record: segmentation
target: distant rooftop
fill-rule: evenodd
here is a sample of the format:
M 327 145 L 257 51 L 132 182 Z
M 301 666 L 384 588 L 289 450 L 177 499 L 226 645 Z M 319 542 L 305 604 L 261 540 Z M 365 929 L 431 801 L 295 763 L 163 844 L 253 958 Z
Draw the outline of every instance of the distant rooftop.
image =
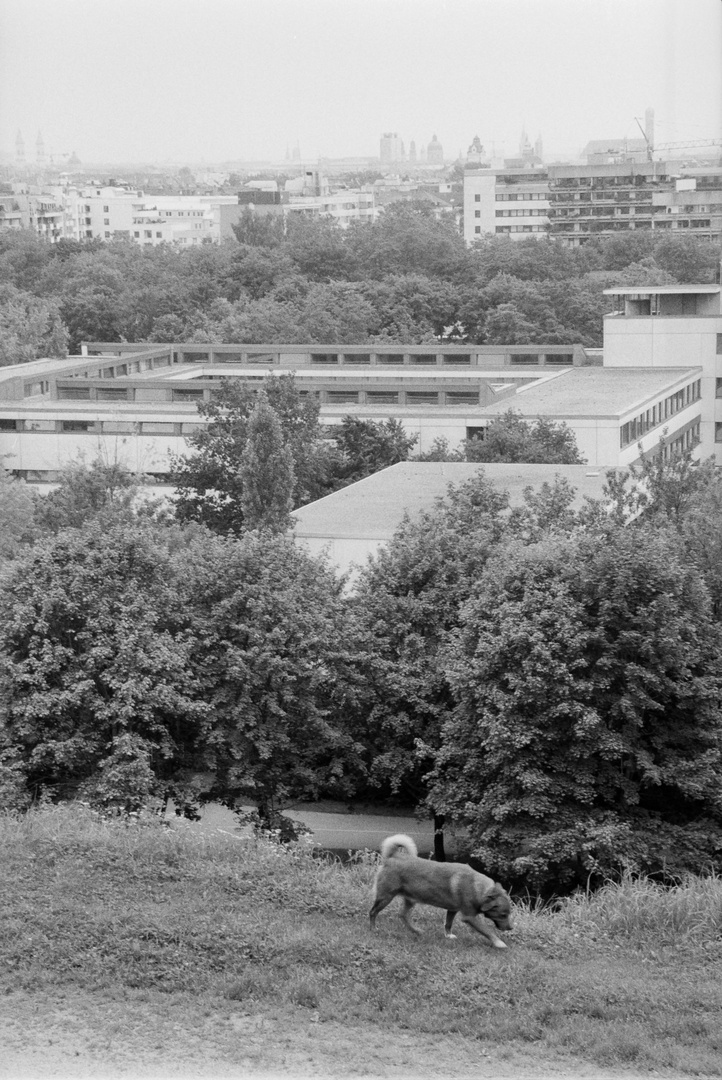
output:
M 720 293 L 722 287 L 718 284 L 671 284 L 669 285 L 645 285 L 610 288 L 603 290 L 605 295 L 635 295 L 642 294 L 646 295 L 657 294 L 711 294 Z
M 458 486 L 482 473 L 499 489 L 508 492 L 512 506 L 521 505 L 526 487 L 539 488 L 543 482 L 552 483 L 556 475 L 565 478 L 576 491 L 574 507 L 582 507 L 585 497 L 596 498 L 601 496 L 608 470 L 584 465 L 512 464 L 481 464 L 464 462 L 403 462 L 390 467 L 295 511 L 292 515 L 296 522 L 295 536 L 300 539 L 321 539 L 348 538 L 386 541 L 392 537 L 407 512 L 411 518 L 433 509 L 437 499 L 446 495 L 450 484 Z

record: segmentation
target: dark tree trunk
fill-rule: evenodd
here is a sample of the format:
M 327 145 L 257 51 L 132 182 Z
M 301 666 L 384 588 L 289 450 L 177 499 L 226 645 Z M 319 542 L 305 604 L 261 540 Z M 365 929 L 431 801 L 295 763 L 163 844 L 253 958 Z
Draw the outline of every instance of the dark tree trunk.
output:
M 445 815 L 441 815 L 434 813 L 434 860 L 438 862 L 445 862 L 446 858 L 444 844 L 444 834 L 443 829 L 445 821 Z

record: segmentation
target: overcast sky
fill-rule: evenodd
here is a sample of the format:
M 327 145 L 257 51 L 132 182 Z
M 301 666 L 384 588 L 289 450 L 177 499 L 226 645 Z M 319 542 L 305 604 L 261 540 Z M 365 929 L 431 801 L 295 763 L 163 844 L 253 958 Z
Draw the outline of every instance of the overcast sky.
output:
M 640 137 L 635 121 L 649 105 L 655 109 L 656 143 L 721 137 L 722 127 L 722 0 L 0 0 L 0 150 L 13 156 L 17 129 L 23 133 L 27 161 L 34 161 L 37 131 L 57 160 L 75 150 L 84 162 L 214 162 L 260 158 L 280 159 L 298 143 L 303 158 L 378 155 L 381 132 L 395 131 L 421 148 L 437 133 L 448 159 L 465 150 L 475 134 L 498 154 L 516 154 L 522 127 L 533 141 L 541 133 L 545 159 L 576 155 L 589 139 Z

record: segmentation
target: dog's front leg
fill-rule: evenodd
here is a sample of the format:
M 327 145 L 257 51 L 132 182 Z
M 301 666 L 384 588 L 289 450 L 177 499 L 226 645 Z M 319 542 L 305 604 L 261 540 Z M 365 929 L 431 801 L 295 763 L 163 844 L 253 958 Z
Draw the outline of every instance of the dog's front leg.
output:
M 446 914 L 445 923 L 445 936 L 450 939 L 456 939 L 456 935 L 451 932 L 452 925 L 457 912 L 455 911 L 448 910 Z
M 477 922 L 477 917 L 462 915 L 463 921 L 478 933 L 482 935 L 492 947 L 499 949 L 505 949 L 509 946 L 499 937 L 493 929 L 488 928 Z

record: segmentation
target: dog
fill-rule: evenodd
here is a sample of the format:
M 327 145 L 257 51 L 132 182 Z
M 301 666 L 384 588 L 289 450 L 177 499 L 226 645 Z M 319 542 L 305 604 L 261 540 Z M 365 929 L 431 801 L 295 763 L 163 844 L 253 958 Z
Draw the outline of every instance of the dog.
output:
M 455 916 L 460 913 L 463 921 L 482 936 L 492 947 L 500 949 L 508 947 L 493 929 L 477 921 L 478 916 L 483 915 L 501 931 L 511 930 L 511 902 L 507 893 L 499 884 L 465 864 L 452 862 L 441 863 L 419 858 L 415 843 L 408 835 L 398 834 L 386 838 L 381 845 L 382 864 L 376 875 L 370 921 L 372 932 L 376 927 L 376 916 L 397 896 L 404 898 L 400 916 L 405 926 L 414 934 L 422 933 L 409 921 L 414 904 L 423 903 L 446 910 L 445 933 L 447 938 L 456 938 L 451 929 Z

